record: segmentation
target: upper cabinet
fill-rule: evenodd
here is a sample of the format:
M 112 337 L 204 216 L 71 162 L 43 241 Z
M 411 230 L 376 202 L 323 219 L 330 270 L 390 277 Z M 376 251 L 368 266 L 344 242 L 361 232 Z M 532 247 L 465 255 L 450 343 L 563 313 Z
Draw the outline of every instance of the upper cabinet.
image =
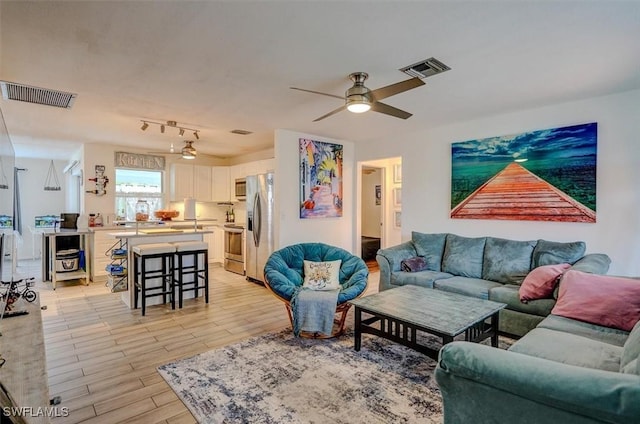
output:
M 231 200 L 230 193 L 231 193 L 230 174 L 228 166 L 217 166 L 211 168 L 211 197 L 213 201 L 222 202 L 227 202 Z
M 199 165 L 194 165 L 194 184 L 193 197 L 198 201 L 212 201 L 212 167 Z
M 208 166 L 177 163 L 172 165 L 170 179 L 170 201 L 181 201 L 188 197 L 192 197 L 201 202 L 219 202 L 238 201 L 235 197 L 235 179 L 245 178 L 249 175 L 262 174 L 274 170 L 274 159 L 267 159 L 230 166 Z
M 194 165 L 178 164 L 173 164 L 171 168 L 170 181 L 170 201 L 181 201 L 189 197 L 194 197 Z

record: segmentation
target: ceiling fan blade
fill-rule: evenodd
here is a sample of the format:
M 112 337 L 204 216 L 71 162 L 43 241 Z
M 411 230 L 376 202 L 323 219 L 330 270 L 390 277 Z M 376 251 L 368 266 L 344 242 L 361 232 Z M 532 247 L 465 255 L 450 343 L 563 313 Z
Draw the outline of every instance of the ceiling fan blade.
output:
M 314 122 L 316 122 L 326 118 L 337 113 L 342 111 L 346 109 L 346 105 L 344 105 L 340 107 L 318 118 L 313 121 Z
M 381 100 L 394 95 L 407 91 L 411 89 L 416 88 L 425 84 L 421 79 L 415 77 L 410 79 L 393 84 L 373 90 L 372 90 L 371 94 L 376 101 Z
M 290 87 L 290 89 L 312 93 L 336 98 L 343 100 L 345 100 L 345 98 L 344 97 L 326 93 L 324 93 L 316 91 L 304 89 L 294 87 Z
M 412 116 L 412 114 L 381 102 L 374 102 L 372 105 L 371 110 L 399 118 L 406 119 Z

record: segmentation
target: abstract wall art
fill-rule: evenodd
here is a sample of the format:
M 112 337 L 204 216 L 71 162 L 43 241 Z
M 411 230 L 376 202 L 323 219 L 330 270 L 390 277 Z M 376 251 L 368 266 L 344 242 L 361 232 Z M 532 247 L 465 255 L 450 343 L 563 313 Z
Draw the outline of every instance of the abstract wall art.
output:
M 453 143 L 452 150 L 451 219 L 466 219 L 526 220 L 593 223 L 596 218 L 597 122 L 583 124 Z
M 300 168 L 300 218 L 304 219 L 313 218 L 327 218 L 342 217 L 343 193 L 343 145 L 300 138 L 299 142 Z

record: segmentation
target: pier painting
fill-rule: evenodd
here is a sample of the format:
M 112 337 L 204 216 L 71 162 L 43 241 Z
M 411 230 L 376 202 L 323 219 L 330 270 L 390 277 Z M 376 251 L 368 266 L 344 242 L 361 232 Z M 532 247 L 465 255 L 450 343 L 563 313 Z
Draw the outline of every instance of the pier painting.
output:
M 329 218 L 342 216 L 343 192 L 343 145 L 300 138 L 299 143 L 300 165 L 300 218 Z
M 594 223 L 596 219 L 597 122 L 585 124 L 453 143 L 452 154 L 451 218 L 469 219 L 528 220 Z

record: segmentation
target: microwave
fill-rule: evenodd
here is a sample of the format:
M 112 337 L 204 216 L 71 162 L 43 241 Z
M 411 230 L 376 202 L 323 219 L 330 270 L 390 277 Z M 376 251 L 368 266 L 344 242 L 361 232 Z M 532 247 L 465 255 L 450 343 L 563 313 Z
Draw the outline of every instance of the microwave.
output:
M 241 199 L 246 199 L 246 181 L 245 177 L 240 179 L 236 179 L 235 182 L 235 198 L 238 199 L 243 200 Z

